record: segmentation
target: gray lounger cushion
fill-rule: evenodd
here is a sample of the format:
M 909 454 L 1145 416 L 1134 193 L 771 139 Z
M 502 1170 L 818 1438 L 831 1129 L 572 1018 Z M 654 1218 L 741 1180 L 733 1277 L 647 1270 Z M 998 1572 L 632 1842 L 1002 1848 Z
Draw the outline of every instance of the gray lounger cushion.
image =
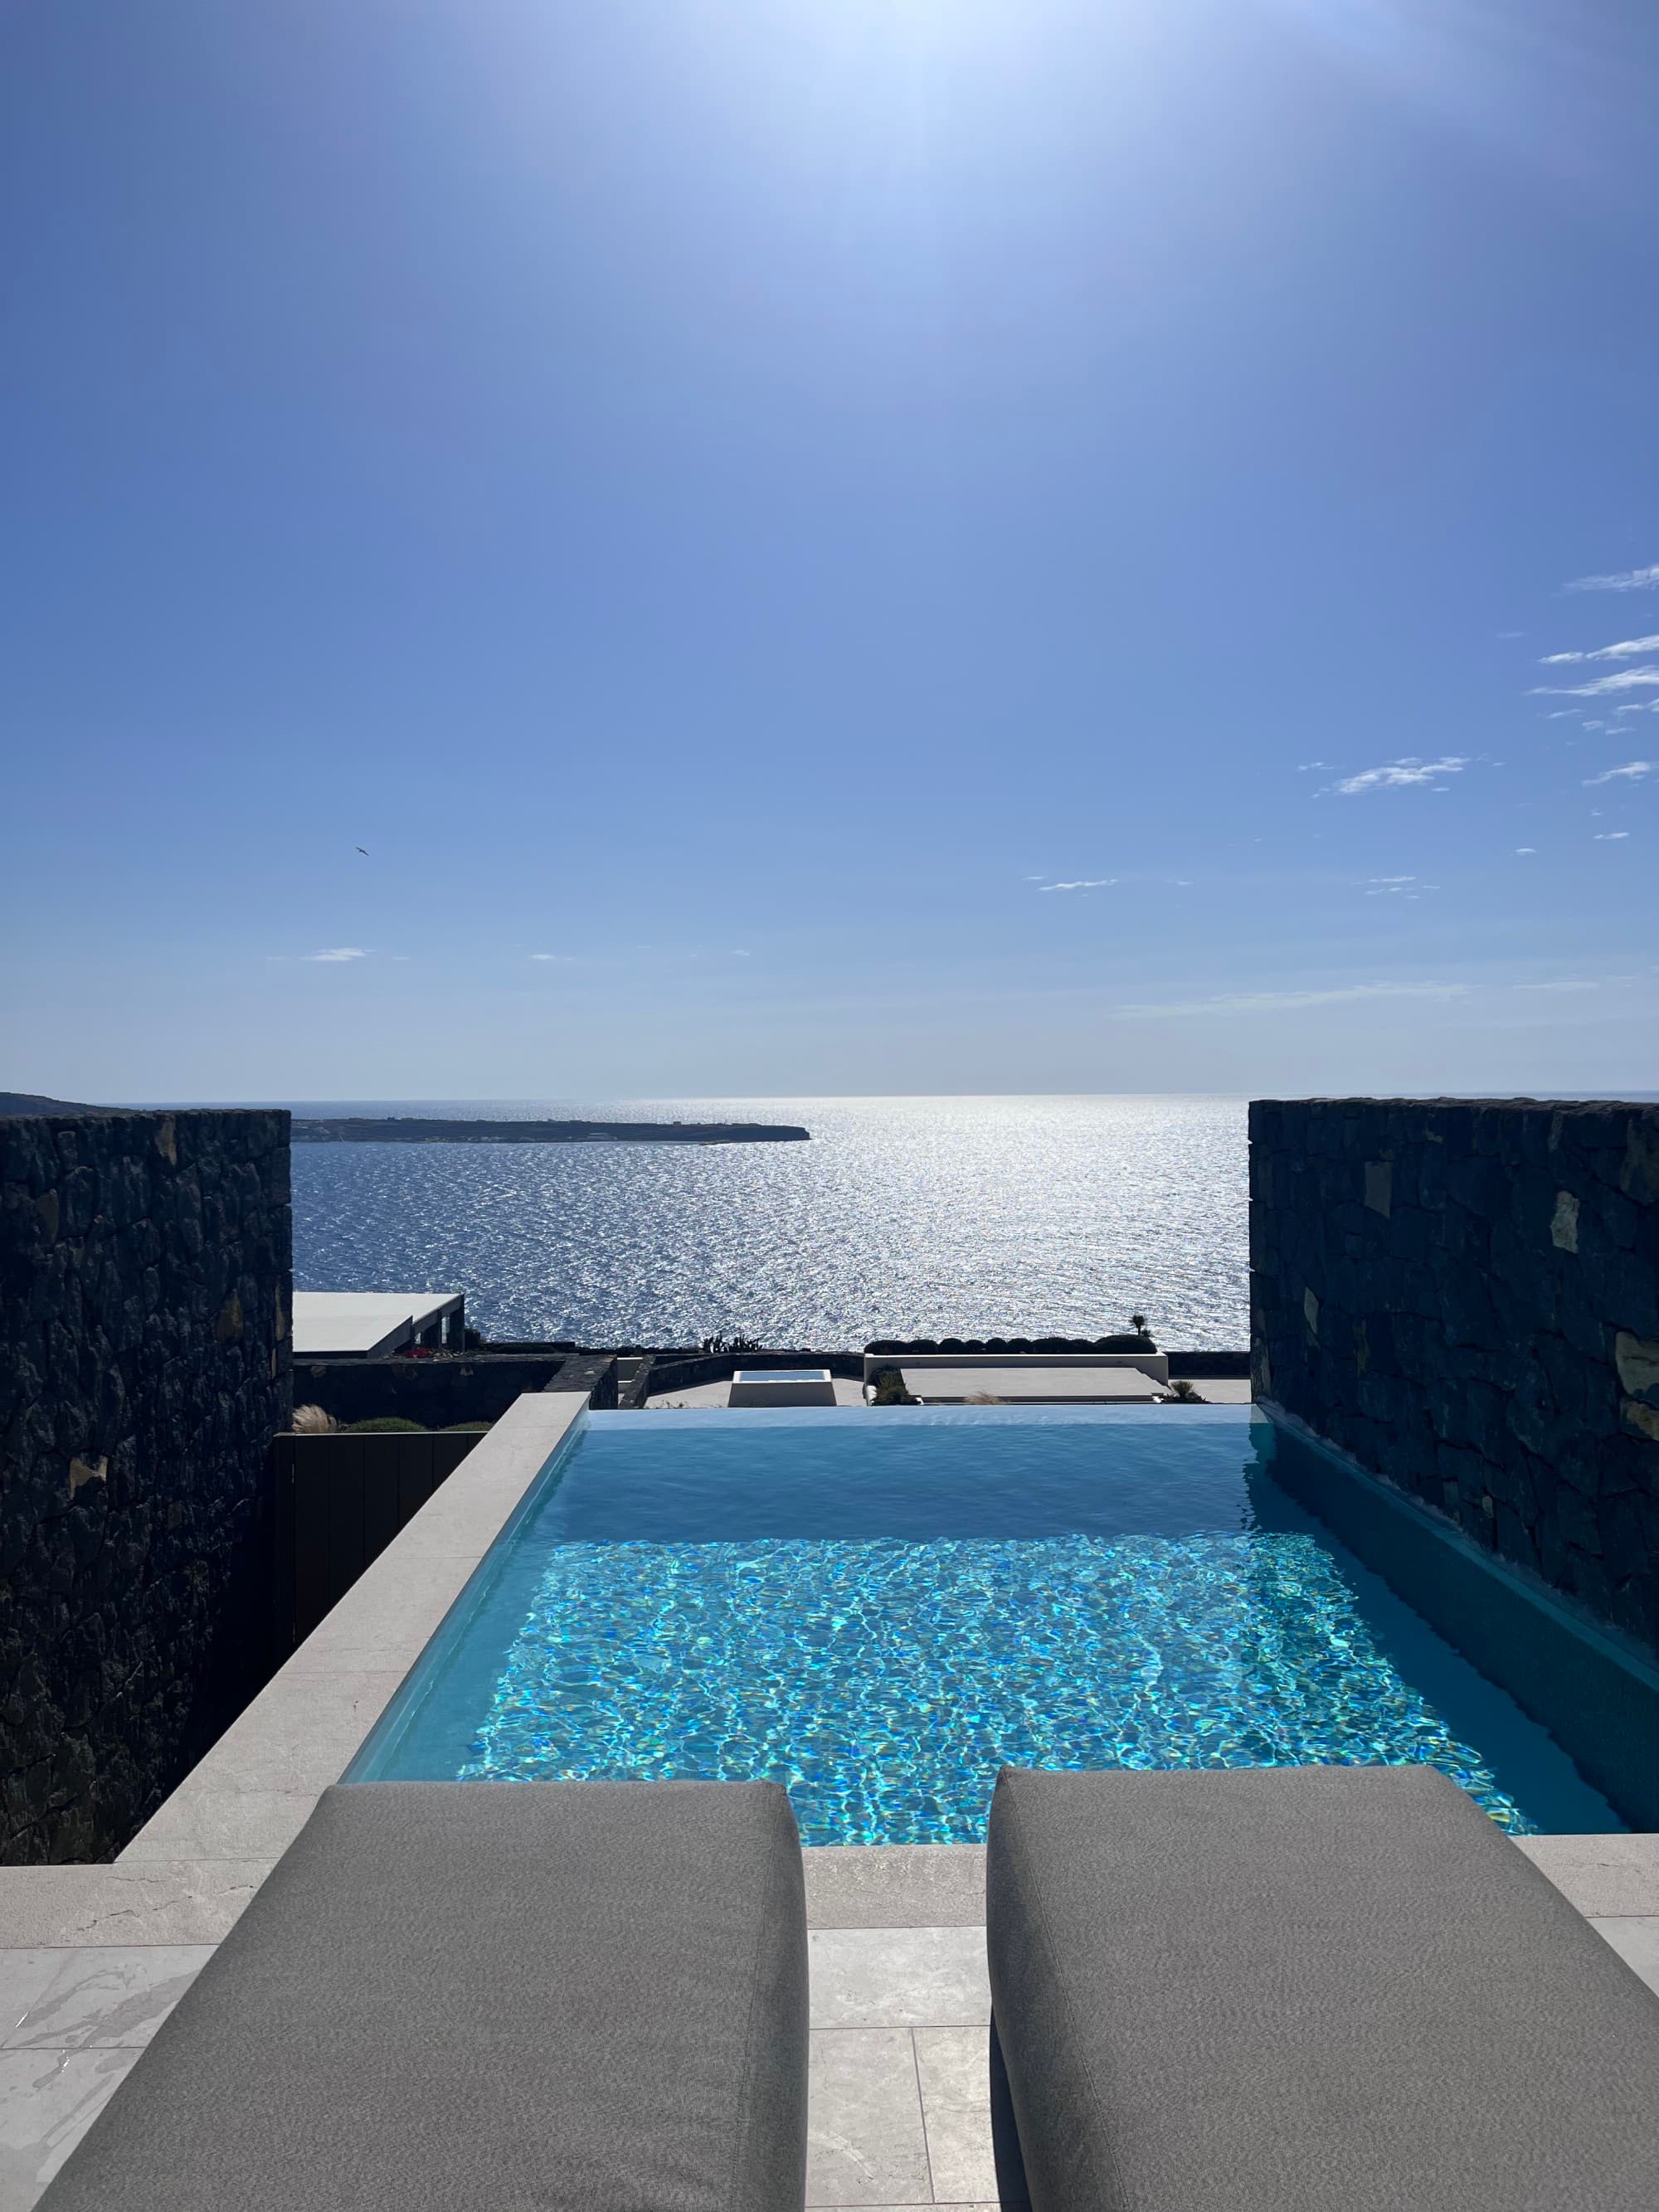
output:
M 988 1853 L 988 1936 L 994 2009 L 1033 2207 L 1046 2212 L 1648 2212 L 1659 2209 L 1659 2000 L 1462 1790 L 1421 1767 L 1090 1773 L 1003 1772 L 994 1796 Z
M 786 1793 L 774 1784 L 390 1784 L 333 1788 L 43 2198 L 52 2212 L 796 2212 L 805 2194 L 806 1945 L 800 1850 Z

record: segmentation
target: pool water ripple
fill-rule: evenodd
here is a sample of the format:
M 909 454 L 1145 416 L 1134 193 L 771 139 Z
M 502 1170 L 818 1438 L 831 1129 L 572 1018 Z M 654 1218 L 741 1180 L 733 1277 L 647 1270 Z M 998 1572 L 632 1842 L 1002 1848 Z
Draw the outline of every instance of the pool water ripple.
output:
M 438 1639 L 353 1771 L 357 1779 L 774 1778 L 787 1787 L 807 1844 L 980 1841 L 999 1765 L 1168 1768 L 1326 1763 L 1431 1763 L 1448 1773 L 1510 1832 L 1594 1832 L 1625 1824 L 1526 1706 L 1526 1649 L 1501 1680 L 1482 1674 L 1303 1504 L 1336 1471 L 1303 1464 L 1305 1449 L 1245 1407 L 875 1409 L 592 1415 Z
M 1482 1760 L 1401 1677 L 1367 1629 L 1354 1594 L 1312 1537 L 1241 1534 L 1114 1541 L 1082 1535 L 1014 1544 L 987 1541 L 563 1546 L 549 1561 L 462 1773 L 465 1778 L 774 1778 L 789 1788 L 805 1842 L 963 1842 L 979 1838 L 998 1765 L 1170 1767 L 1422 1760 L 1445 1770 L 1510 1830 L 1529 1833 L 1534 1825 Z

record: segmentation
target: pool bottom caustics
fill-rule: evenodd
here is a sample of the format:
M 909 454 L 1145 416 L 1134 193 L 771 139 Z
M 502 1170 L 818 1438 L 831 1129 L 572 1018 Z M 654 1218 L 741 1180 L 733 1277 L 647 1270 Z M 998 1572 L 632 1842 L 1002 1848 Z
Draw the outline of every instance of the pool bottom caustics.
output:
M 395 1724 L 369 1747 L 356 1779 L 771 1778 L 787 1785 L 807 1844 L 980 1842 L 998 1766 L 1223 1767 L 1327 1763 L 1429 1763 L 1442 1768 L 1511 1832 L 1599 1832 L 1627 1825 L 1552 1734 L 1436 1632 L 1275 1478 L 1275 1461 L 1300 1449 L 1248 1407 L 743 1413 L 678 1421 L 595 1415 L 514 1535 L 489 1563 L 472 1605 L 429 1653 Z

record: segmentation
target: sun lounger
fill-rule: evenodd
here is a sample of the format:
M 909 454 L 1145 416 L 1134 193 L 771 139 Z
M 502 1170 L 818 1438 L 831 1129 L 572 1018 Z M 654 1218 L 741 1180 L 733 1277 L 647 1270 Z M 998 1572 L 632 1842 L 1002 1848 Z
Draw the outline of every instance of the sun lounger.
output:
M 1002 2206 L 1044 2212 L 1652 2212 L 1659 2204 L 1659 2001 L 1471 1800 L 1432 1769 L 1360 1767 L 1160 1772 L 1003 1772 L 994 1794 L 988 1854 L 988 1934 L 994 2021 L 992 2096 Z
M 42 2199 L 43 2212 L 793 2212 L 805 2200 L 807 1948 L 800 1853 L 786 1793 L 771 1784 L 370 1784 L 333 1788 Z

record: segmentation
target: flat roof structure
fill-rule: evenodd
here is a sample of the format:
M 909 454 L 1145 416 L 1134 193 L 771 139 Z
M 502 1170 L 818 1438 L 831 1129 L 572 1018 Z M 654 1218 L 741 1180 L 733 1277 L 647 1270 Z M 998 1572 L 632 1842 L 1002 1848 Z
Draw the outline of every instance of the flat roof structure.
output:
M 988 1364 L 957 1367 L 911 1365 L 901 1358 L 889 1364 L 898 1365 L 907 1389 L 923 1403 L 958 1403 L 981 1395 L 1010 1402 L 1043 1403 L 1152 1402 L 1162 1395 L 1164 1385 L 1134 1366 L 1045 1366 L 1034 1361 L 1000 1367 Z
M 374 1357 L 394 1352 L 452 1315 L 460 1315 L 464 1309 L 464 1292 L 294 1292 L 293 1347 L 295 1357 L 336 1356 Z

